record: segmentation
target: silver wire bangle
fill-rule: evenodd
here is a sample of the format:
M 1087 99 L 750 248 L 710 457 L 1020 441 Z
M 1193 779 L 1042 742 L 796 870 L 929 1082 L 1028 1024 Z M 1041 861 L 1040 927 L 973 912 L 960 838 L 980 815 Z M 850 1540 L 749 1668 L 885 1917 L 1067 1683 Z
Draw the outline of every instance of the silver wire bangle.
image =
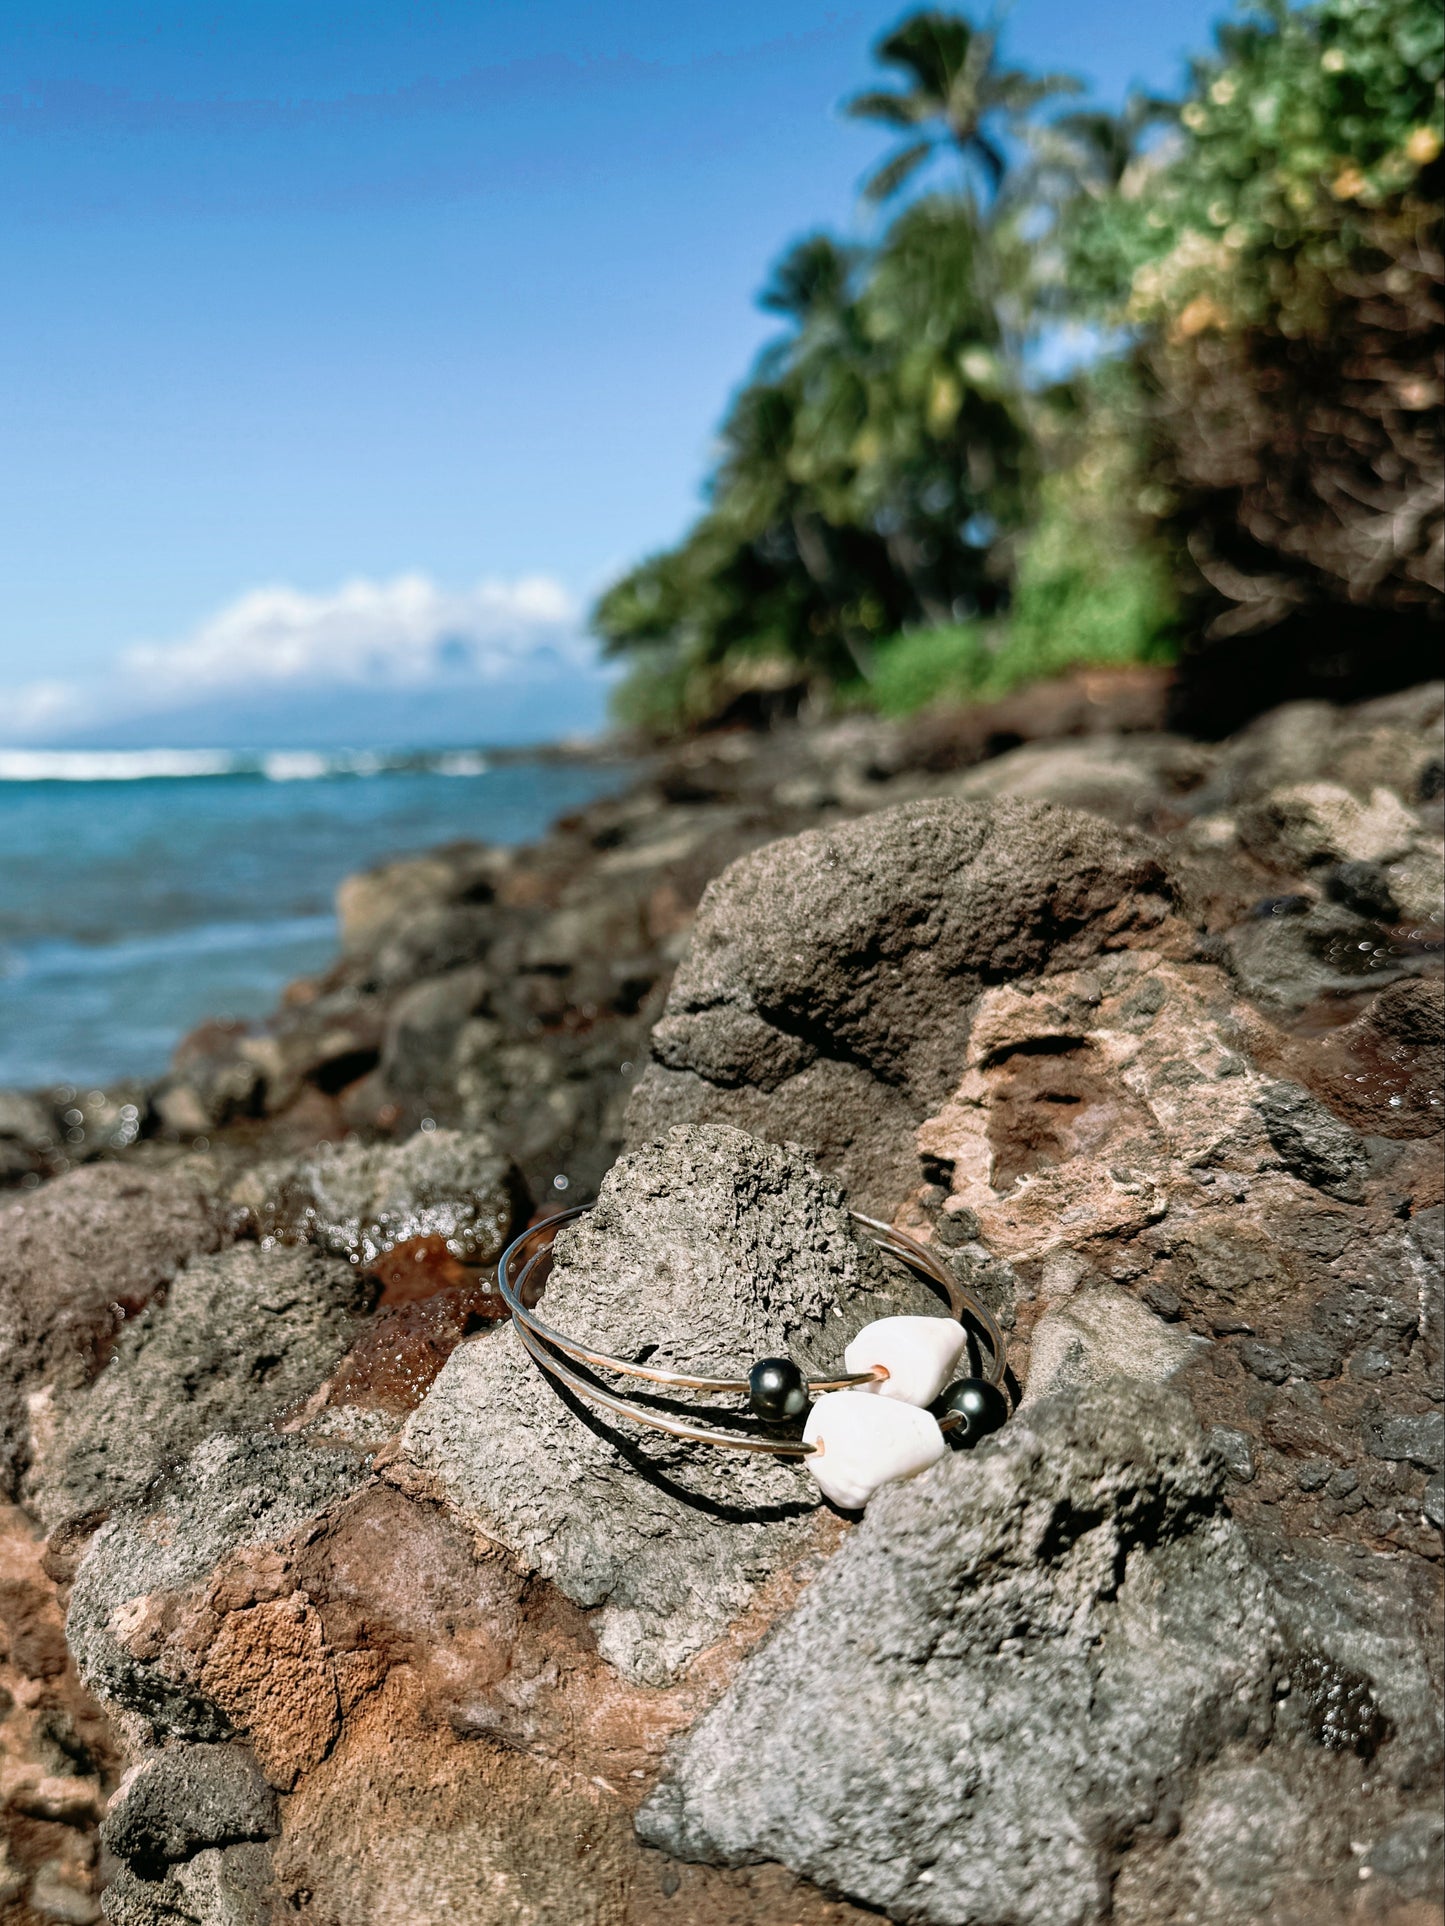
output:
M 747 1396 L 751 1390 L 749 1379 L 695 1376 L 616 1357 L 590 1348 L 545 1324 L 525 1300 L 535 1276 L 534 1303 L 544 1284 L 538 1268 L 550 1257 L 554 1238 L 563 1226 L 586 1214 L 593 1206 L 585 1204 L 550 1217 L 519 1235 L 502 1253 L 497 1270 L 498 1289 L 511 1314 L 521 1342 L 537 1365 L 574 1395 L 604 1411 L 682 1440 L 783 1457 L 806 1458 L 815 1448 L 802 1442 L 720 1431 L 621 1397 L 573 1371 L 563 1358 L 616 1375 L 634 1377 L 667 1389 Z M 947 1265 L 924 1246 L 885 1223 L 850 1210 L 849 1214 L 879 1248 L 903 1262 L 941 1290 L 948 1300 L 950 1317 L 983 1337 L 991 1354 L 983 1380 L 997 1390 L 1006 1374 L 1006 1343 L 996 1319 L 975 1295 L 960 1287 Z M 880 1374 L 876 1371 L 803 1380 L 808 1394 L 846 1389 L 873 1382 Z M 938 1427 L 945 1432 L 964 1422 L 961 1413 L 942 1416 Z

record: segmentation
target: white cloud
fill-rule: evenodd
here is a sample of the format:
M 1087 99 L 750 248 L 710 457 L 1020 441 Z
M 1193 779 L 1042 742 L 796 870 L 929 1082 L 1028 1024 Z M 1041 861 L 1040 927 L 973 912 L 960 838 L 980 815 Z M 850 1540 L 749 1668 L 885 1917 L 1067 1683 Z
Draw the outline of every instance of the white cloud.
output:
M 120 715 L 162 714 L 181 705 L 234 692 L 256 697 L 293 688 L 423 688 L 433 683 L 500 682 L 530 664 L 552 663 L 557 669 L 592 669 L 596 652 L 582 631 L 580 610 L 563 586 L 545 576 L 483 581 L 466 590 L 446 591 L 425 575 L 414 573 L 383 581 L 357 578 L 328 593 L 312 594 L 282 585 L 254 589 L 223 607 L 179 640 L 133 646 L 123 653 L 114 671 L 87 684 L 47 681 L 0 694 L 0 733 L 11 740 L 41 740 Z
M 0 692 L 0 730 L 9 735 L 32 737 L 69 724 L 74 718 L 77 706 L 77 692 L 73 685 L 55 681 L 29 683 L 17 689 Z
M 464 669 L 486 677 L 502 674 L 546 648 L 577 661 L 592 657 L 579 632 L 579 611 L 560 585 L 545 577 L 483 582 L 468 590 L 447 593 L 424 575 L 410 573 L 386 583 L 357 578 L 329 594 L 312 595 L 287 587 L 260 588 L 237 598 L 179 642 L 132 648 L 122 660 L 125 673 L 186 695 L 246 685 L 326 681 L 415 684 Z

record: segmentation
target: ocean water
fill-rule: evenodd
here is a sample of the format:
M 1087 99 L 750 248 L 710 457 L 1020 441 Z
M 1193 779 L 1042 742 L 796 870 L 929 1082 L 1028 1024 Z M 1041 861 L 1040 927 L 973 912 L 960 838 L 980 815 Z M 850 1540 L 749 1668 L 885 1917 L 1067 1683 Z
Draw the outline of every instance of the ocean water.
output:
M 332 893 L 350 871 L 460 837 L 515 844 L 539 836 L 555 817 L 625 783 L 630 772 L 620 766 L 509 760 L 492 765 L 473 751 L 391 758 L 383 754 L 234 756 L 220 752 L 0 753 L 0 1086 L 97 1085 L 162 1071 L 178 1038 L 206 1016 L 250 1017 L 270 1009 L 287 980 L 321 968 L 336 950 Z

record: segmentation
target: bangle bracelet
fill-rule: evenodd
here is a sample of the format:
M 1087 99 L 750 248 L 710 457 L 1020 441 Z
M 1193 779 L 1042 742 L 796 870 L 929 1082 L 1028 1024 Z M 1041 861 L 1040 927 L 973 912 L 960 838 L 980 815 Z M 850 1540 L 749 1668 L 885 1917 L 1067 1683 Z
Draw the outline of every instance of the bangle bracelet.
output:
M 947 1318 L 894 1316 L 866 1325 L 846 1347 L 843 1373 L 809 1380 L 790 1358 L 761 1359 L 741 1378 L 690 1375 L 593 1350 L 549 1326 L 535 1312 L 556 1232 L 592 1207 L 580 1206 L 546 1219 L 515 1238 L 498 1261 L 498 1286 L 522 1343 L 535 1363 L 568 1391 L 599 1410 L 685 1441 L 802 1460 L 827 1496 L 843 1508 L 858 1509 L 880 1485 L 918 1473 L 944 1453 L 947 1433 L 968 1444 L 998 1428 L 1007 1418 L 1005 1340 L 996 1319 L 933 1252 L 886 1224 L 851 1211 L 850 1215 L 880 1249 L 905 1263 L 947 1298 Z M 771 1425 L 809 1415 L 800 1438 L 704 1426 L 681 1414 L 623 1398 L 572 1365 L 638 1379 L 661 1390 L 747 1397 L 753 1418 Z M 983 1375 L 946 1383 L 968 1344 L 968 1327 L 983 1338 L 990 1355 Z

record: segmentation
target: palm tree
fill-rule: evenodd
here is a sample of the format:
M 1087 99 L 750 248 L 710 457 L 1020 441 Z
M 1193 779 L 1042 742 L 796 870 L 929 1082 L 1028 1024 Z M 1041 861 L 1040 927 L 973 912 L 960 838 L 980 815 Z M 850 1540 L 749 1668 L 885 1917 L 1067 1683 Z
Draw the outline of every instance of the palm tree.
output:
M 867 89 L 844 104 L 850 117 L 877 121 L 912 136 L 865 183 L 864 196 L 876 203 L 892 196 L 927 162 L 947 148 L 957 149 L 967 167 L 981 170 L 991 195 L 996 193 L 1007 172 L 1007 159 L 994 125 L 1012 130 L 1045 98 L 1078 91 L 1080 82 L 1063 74 L 1035 75 L 996 65 L 997 35 L 993 28 L 978 28 L 961 15 L 929 10 L 912 15 L 880 42 L 875 53 L 880 63 L 899 69 L 906 84 L 899 90 Z
M 1131 167 L 1146 151 L 1146 137 L 1154 127 L 1177 123 L 1178 104 L 1137 90 L 1130 91 L 1121 113 L 1113 114 L 1101 109 L 1086 109 L 1059 116 L 1037 132 L 1034 143 L 1044 172 L 1053 170 L 1064 175 L 1067 190 L 1098 201 L 1117 191 Z

